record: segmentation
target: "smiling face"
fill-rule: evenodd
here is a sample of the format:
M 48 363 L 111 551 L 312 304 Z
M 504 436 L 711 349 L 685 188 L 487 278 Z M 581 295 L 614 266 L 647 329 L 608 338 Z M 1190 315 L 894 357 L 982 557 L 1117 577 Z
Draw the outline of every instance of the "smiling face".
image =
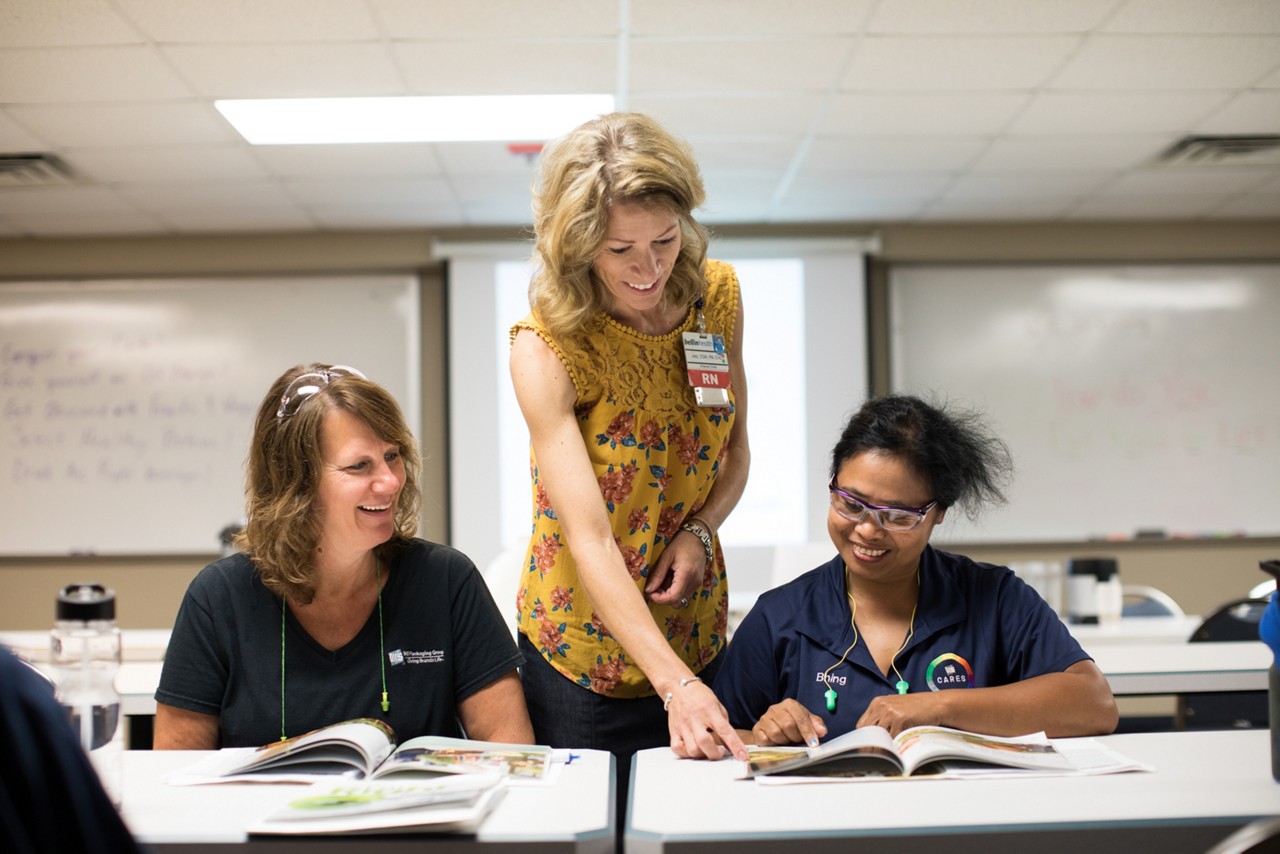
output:
M 324 463 L 318 490 L 316 509 L 321 525 L 321 547 L 329 553 L 346 554 L 369 550 L 389 540 L 394 532 L 396 507 L 405 479 L 404 465 L 398 446 L 380 439 L 366 422 L 351 412 L 335 408 L 325 413 L 321 435 L 321 450 Z
M 592 265 L 597 278 L 602 282 L 611 299 L 610 315 L 638 327 L 637 320 L 660 319 L 663 290 L 681 249 L 680 221 L 676 214 L 660 204 L 625 202 L 612 205 L 609 211 L 605 242 Z
M 828 508 L 828 530 L 833 542 L 853 577 L 873 583 L 900 583 L 913 579 L 922 553 L 936 524 L 942 521 L 944 512 L 934 507 L 917 527 L 908 531 L 887 531 L 879 525 L 873 513 L 867 513 L 859 523 L 850 521 Z M 845 460 L 836 472 L 835 485 L 841 490 L 869 504 L 914 509 L 923 507 L 933 500 L 926 483 L 894 455 L 879 451 L 865 451 Z

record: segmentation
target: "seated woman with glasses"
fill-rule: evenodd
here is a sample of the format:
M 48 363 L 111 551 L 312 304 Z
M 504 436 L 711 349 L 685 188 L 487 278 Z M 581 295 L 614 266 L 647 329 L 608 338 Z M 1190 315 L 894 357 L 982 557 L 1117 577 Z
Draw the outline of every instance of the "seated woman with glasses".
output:
M 1118 721 L 1117 708 L 1105 677 L 1042 598 L 1009 570 L 934 549 L 928 542 L 934 529 L 956 505 L 974 511 L 987 501 L 1003 502 L 1002 486 L 1012 466 L 1005 444 L 987 432 L 976 415 L 944 411 L 909 395 L 871 399 L 849 420 L 832 454 L 828 530 L 838 556 L 789 583 L 762 595 L 735 633 L 713 687 L 744 741 L 758 745 L 811 744 L 862 726 L 881 725 L 893 734 L 916 725 L 940 725 L 1005 737 L 1043 731 L 1053 738 L 1111 733 Z
M 420 459 L 414 439 L 393 396 L 357 370 L 343 366 L 295 366 L 276 380 L 259 407 L 247 463 L 245 527 L 236 540 L 241 551 L 208 566 L 192 581 L 178 612 L 158 688 L 154 738 L 156 749 L 202 749 L 261 745 L 361 716 L 386 721 L 400 741 L 422 735 L 459 736 L 502 742 L 530 743 L 533 736 L 517 669 L 523 661 L 478 571 L 467 557 L 451 548 L 414 538 L 418 512 Z

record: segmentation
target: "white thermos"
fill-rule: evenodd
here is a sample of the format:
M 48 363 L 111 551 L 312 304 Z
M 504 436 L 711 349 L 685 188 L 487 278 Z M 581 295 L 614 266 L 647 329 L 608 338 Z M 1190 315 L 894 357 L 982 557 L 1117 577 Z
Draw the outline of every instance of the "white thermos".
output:
M 1113 558 L 1071 558 L 1069 562 L 1067 585 L 1068 621 L 1074 624 L 1094 624 L 1115 622 L 1121 616 L 1122 596 L 1117 561 Z

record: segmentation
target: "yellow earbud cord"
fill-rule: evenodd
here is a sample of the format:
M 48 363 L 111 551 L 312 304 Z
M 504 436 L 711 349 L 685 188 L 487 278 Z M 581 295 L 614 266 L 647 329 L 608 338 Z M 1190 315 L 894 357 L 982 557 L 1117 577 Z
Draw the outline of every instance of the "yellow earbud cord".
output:
M 838 661 L 827 669 L 823 674 L 823 683 L 829 685 L 827 678 L 831 671 L 843 664 L 849 654 L 854 648 L 858 641 L 858 631 L 856 625 L 856 613 L 857 603 L 853 596 L 851 591 L 847 590 L 846 594 L 851 608 L 851 625 L 853 632 L 853 641 Z
M 837 662 L 823 672 L 822 681 L 829 686 L 824 695 L 828 711 L 835 711 L 836 699 L 836 692 L 830 685 L 828 677 L 831 672 L 845 662 L 849 654 L 855 647 L 858 641 L 858 631 L 856 625 L 856 615 L 857 603 L 848 584 L 848 569 L 846 566 L 846 595 L 850 603 L 851 615 L 850 621 L 854 636 L 853 641 Z M 909 630 L 902 644 L 891 659 L 891 668 L 898 678 L 896 687 L 899 694 L 906 694 L 909 686 L 896 667 L 896 658 L 906 647 L 914 635 L 914 621 L 918 606 L 919 593 L 913 608 L 909 622 Z M 919 590 L 919 570 L 917 570 L 916 581 Z

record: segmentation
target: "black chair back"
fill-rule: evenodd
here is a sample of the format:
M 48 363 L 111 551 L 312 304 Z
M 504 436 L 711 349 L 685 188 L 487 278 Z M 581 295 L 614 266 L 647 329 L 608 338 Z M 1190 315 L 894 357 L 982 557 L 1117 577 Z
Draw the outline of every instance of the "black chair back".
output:
M 1269 707 L 1267 691 L 1200 693 L 1179 695 L 1175 723 L 1177 729 L 1217 729 L 1266 728 L 1269 724 Z M 1266 599 L 1242 598 L 1225 603 L 1208 615 L 1190 637 L 1190 642 L 1259 642 L 1259 623 L 1268 604 Z

